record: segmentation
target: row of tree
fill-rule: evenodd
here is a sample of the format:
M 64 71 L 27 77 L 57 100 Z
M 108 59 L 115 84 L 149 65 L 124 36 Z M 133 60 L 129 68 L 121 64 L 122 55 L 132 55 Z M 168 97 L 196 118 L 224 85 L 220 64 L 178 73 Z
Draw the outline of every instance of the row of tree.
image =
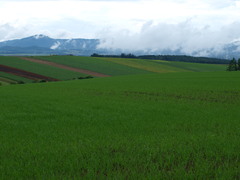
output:
M 234 57 L 229 63 L 228 68 L 227 66 L 227 71 L 240 71 L 240 57 L 237 61 Z
M 137 58 L 137 56 L 134 56 L 136 55 L 130 53 L 130 54 L 121 53 L 120 55 L 102 55 L 95 53 L 94 53 L 90 56 L 93 57 L 102 57 L 117 58 Z

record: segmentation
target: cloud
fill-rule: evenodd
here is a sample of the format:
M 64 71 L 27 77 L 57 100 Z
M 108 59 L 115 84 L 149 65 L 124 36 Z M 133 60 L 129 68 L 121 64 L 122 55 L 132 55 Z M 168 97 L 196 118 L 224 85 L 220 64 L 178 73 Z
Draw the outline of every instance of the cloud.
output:
M 236 2 L 240 0 L 214 0 L 208 1 L 210 0 L 204 0 L 205 3 L 207 3 L 213 7 L 220 8 L 222 8 L 230 6 L 235 5 Z
M 11 2 L 9 1 L 16 2 L 22 2 L 20 1 L 25 2 L 26 2 L 33 1 L 31 2 L 43 1 L 47 2 L 48 1 L 48 2 L 55 1 L 65 1 L 63 0 L 1 0 L 4 2 L 4 1 L 7 2 Z M 121 2 L 122 1 L 143 1 L 141 0 L 65 0 L 66 1 L 97 1 L 101 2 L 102 1 L 106 2 L 117 1 Z
M 218 52 L 222 50 L 224 44 L 229 43 L 235 40 L 240 38 L 240 22 L 237 22 L 222 26 L 218 29 L 212 28 L 211 25 L 206 25 L 202 27 L 196 26 L 191 19 L 177 24 L 163 23 L 154 24 L 154 23 L 150 21 L 145 23 L 139 33 L 132 33 L 127 30 L 113 31 L 109 29 L 103 31 L 99 34 L 101 39 L 102 39 L 99 48 L 104 48 L 121 49 L 124 51 L 139 51 L 150 50 L 153 52 L 160 52 L 165 50 L 178 51 L 184 54 L 195 55 L 208 55 L 207 49 Z
M 164 49 L 179 50 L 184 53 L 193 53 L 197 51 L 203 54 L 209 52 L 205 52 L 205 48 L 213 48 L 213 50 L 220 51 L 223 44 L 239 38 L 239 34 L 240 0 L 149 0 L 0 0 L 0 41 L 5 40 L 30 36 L 36 34 L 44 34 L 54 38 L 101 38 L 102 42 L 101 47 L 116 48 L 135 50 L 151 49 L 152 51 Z
M 53 38 L 58 38 L 62 39 L 67 38 L 94 38 L 95 30 L 100 30 L 96 26 L 88 22 L 83 21 L 76 19 L 63 18 L 56 21 L 49 21 L 45 22 L 44 20 L 40 19 L 33 19 L 27 23 L 22 23 L 22 24 L 17 21 L 10 23 L 0 24 L 0 41 L 4 41 L 9 40 L 22 38 L 30 36 L 37 34 L 43 34 Z
M 12 25 L 13 24 L 5 23 L 7 24 L 0 25 L 0 41 L 5 41 L 11 39 L 15 39 L 21 37 L 27 36 L 29 33 L 29 28 L 26 26 L 19 28 Z

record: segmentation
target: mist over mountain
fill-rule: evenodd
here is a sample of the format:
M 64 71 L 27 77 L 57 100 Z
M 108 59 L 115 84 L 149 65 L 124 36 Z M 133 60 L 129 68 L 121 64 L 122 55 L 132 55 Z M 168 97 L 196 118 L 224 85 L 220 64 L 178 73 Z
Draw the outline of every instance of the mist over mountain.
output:
M 165 55 L 181 55 L 202 56 L 219 58 L 226 59 L 236 58 L 240 58 L 240 40 L 238 40 L 212 48 L 204 48 L 187 53 L 184 48 L 180 45 L 174 48 L 167 48 L 163 46 L 158 48 L 136 49 L 127 48 L 123 49 L 124 48 L 111 47 L 110 45 L 106 46 L 106 41 L 98 39 L 54 39 L 49 37 L 42 34 L 38 34 L 40 35 L 36 35 L 20 39 L 6 41 L 0 42 L 0 55 L 44 55 L 55 54 L 59 55 L 70 54 L 76 55 L 89 56 L 94 53 L 107 54 L 105 55 L 112 54 L 131 53 L 137 55 L 151 55 L 149 54 L 158 55 L 160 54 Z
M 45 54 L 45 55 L 50 54 L 64 54 L 85 55 L 90 55 L 94 52 L 96 51 L 97 47 L 99 44 L 99 40 L 97 39 L 54 39 L 49 37 L 42 34 L 38 34 L 40 35 L 36 35 L 20 39 L 12 40 L 1 42 L 0 43 L 0 54 L 8 55 L 13 54 Z

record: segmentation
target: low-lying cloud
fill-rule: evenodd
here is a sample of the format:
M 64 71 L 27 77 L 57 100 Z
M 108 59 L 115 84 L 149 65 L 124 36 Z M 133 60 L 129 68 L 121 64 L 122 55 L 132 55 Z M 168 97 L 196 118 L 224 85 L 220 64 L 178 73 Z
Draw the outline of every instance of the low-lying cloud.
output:
M 120 49 L 128 51 L 144 51 L 149 50 L 153 52 L 167 50 L 178 51 L 184 54 L 188 54 L 190 55 L 198 53 L 197 55 L 208 55 L 206 49 L 210 49 L 217 52 L 222 50 L 223 46 L 224 45 L 238 39 L 240 40 L 240 22 L 237 22 L 219 27 L 217 28 L 210 25 L 206 25 L 201 27 L 193 25 L 195 24 L 190 20 L 184 22 L 176 24 L 163 23 L 155 24 L 151 22 L 148 22 L 143 25 L 141 29 L 138 33 L 133 33 L 127 30 L 114 31 L 108 30 L 103 31 L 100 35 L 101 43 L 99 48 L 103 48 Z

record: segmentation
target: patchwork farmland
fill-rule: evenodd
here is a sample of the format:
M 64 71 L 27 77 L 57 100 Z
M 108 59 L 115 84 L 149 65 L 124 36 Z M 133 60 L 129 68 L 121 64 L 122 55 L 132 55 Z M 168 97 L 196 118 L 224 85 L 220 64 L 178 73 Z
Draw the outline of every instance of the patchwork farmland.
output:
M 100 73 L 94 72 L 87 70 L 76 68 L 60 64 L 52 62 L 40 60 L 38 59 L 29 58 L 25 57 L 21 57 L 21 59 L 26 60 L 31 62 L 35 62 L 41 64 L 45 64 L 50 66 L 57 67 L 59 68 L 68 70 L 81 73 L 91 75 L 97 77 L 109 77 L 109 75 L 102 74 Z
M 30 72 L 15 68 L 3 65 L 0 65 L 0 71 L 3 72 L 19 76 L 24 77 L 30 79 L 36 80 L 41 79 L 48 81 L 58 81 L 58 79 L 56 79 L 52 78 L 37 74 Z
M 83 79 L 87 77 L 106 77 L 124 75 L 142 74 L 159 73 L 182 72 L 192 72 L 223 71 L 226 67 L 223 65 L 202 64 L 194 63 L 172 62 L 156 60 L 131 59 L 111 58 L 80 57 L 72 56 L 49 56 L 27 57 L 5 57 L 1 56 L 0 59 L 0 63 L 2 70 L 0 72 L 4 72 L 9 74 L 11 74 L 27 78 L 24 80 L 19 81 L 27 84 L 30 81 L 26 79 L 37 80 L 52 81 L 60 80 Z M 13 77 L 12 76 L 11 80 L 18 81 L 19 78 Z M 10 68 L 15 69 L 15 74 L 12 72 L 10 73 Z M 0 77 L 4 78 L 8 78 L 6 75 Z M 33 74 L 37 75 L 39 76 L 34 78 Z M 6 67 L 8 67 L 8 71 L 6 72 Z M 27 77 L 26 72 L 28 75 Z

